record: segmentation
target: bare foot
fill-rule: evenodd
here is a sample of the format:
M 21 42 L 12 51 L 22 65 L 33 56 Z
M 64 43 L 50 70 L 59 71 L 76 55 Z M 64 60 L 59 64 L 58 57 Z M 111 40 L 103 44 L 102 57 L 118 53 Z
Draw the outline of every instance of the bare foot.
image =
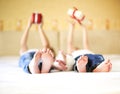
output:
M 52 50 L 46 49 L 46 51 L 43 51 L 41 58 L 42 60 L 42 68 L 41 73 L 48 73 L 50 70 L 54 61 L 53 54 L 51 51 Z
M 77 64 L 77 68 L 79 72 L 86 72 L 86 65 L 88 62 L 88 57 L 86 56 L 82 56 L 78 59 Z
M 95 72 L 110 72 L 112 68 L 112 64 L 111 64 L 110 60 L 106 60 L 103 62 L 92 71 Z
M 37 51 L 34 56 L 29 65 L 30 72 L 33 73 L 40 73 L 40 71 L 38 67 L 38 63 L 40 62 L 38 62 L 41 57 L 42 53 L 41 51 Z

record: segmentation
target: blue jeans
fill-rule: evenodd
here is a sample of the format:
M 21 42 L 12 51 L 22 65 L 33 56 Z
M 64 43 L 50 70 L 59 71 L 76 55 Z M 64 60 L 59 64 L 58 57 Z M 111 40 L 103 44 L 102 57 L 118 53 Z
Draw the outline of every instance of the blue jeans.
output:
M 20 55 L 19 63 L 19 67 L 21 67 L 22 68 L 24 72 L 29 73 L 31 73 L 29 69 L 29 64 L 33 57 L 34 57 L 35 51 L 31 52 L 28 52 L 24 54 L 21 56 Z
M 88 63 L 86 65 L 86 71 L 88 72 L 92 72 L 98 65 L 104 61 L 104 57 L 102 55 L 98 54 L 86 54 L 83 56 L 87 56 L 88 58 Z M 78 71 L 77 68 L 76 63 L 78 59 L 79 59 L 81 55 L 75 58 L 75 64 L 73 65 L 73 69 L 74 71 Z

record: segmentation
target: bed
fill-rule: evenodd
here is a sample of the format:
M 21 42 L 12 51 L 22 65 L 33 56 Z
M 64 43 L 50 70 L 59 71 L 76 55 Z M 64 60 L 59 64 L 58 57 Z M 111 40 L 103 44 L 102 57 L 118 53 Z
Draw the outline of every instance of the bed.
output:
M 111 72 L 107 73 L 104 72 L 100 73 L 77 73 L 72 71 L 62 72 L 56 72 L 44 74 L 28 74 L 23 72 L 21 68 L 18 67 L 18 61 L 19 57 L 17 56 L 4 56 L 0 57 L 0 94 L 120 94 L 120 55 L 115 54 L 113 55 L 103 55 L 107 58 L 110 58 L 112 62 L 113 66 Z

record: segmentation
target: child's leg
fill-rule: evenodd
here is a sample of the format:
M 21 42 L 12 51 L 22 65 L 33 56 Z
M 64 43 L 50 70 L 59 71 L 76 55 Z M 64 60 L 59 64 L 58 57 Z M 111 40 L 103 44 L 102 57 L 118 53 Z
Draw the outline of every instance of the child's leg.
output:
M 110 72 L 112 68 L 112 64 L 111 64 L 110 60 L 106 60 L 103 62 L 94 69 L 93 72 Z M 78 72 L 86 72 L 86 65 L 88 62 L 88 57 L 86 56 L 82 56 L 78 59 L 77 64 L 77 66 Z

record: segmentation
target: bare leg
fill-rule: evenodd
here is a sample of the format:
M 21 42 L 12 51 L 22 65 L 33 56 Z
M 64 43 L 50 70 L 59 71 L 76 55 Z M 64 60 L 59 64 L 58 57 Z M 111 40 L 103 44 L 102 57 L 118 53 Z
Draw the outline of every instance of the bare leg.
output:
M 106 60 L 103 62 L 92 71 L 95 72 L 110 72 L 112 68 L 112 64 L 111 64 L 110 60 Z
M 28 25 L 25 30 L 25 31 L 22 36 L 20 42 L 20 54 L 21 54 L 26 51 L 28 50 L 27 41 L 29 33 L 29 30 L 32 24 L 31 19 L 28 23 Z
M 86 56 L 82 56 L 78 59 L 77 64 L 78 73 L 79 72 L 86 72 L 86 65 L 88 62 L 88 57 Z

